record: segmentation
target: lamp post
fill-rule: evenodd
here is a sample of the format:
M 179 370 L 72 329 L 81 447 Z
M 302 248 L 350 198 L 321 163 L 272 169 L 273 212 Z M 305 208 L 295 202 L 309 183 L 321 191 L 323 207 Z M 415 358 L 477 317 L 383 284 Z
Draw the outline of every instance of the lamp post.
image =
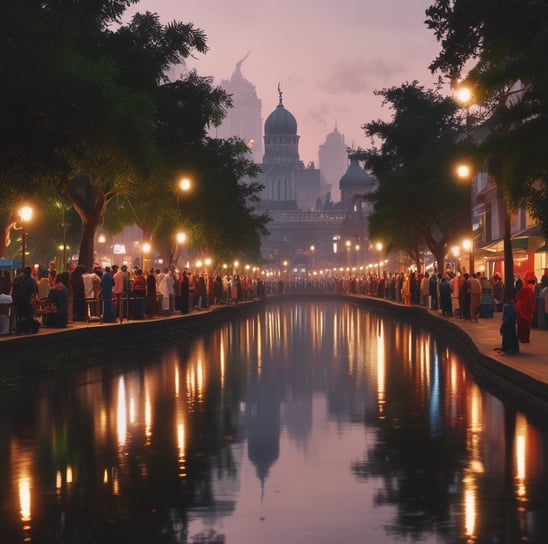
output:
M 142 263 L 143 271 L 147 270 L 146 261 L 148 255 L 150 254 L 151 250 L 151 244 L 148 242 L 144 242 L 142 245 Z
M 381 273 L 381 252 L 383 248 L 383 244 L 381 242 L 377 242 L 375 245 L 376 251 L 377 249 L 378 265 L 378 276 L 380 279 Z
M 179 195 L 182 191 L 182 193 L 186 193 L 190 191 L 192 187 L 192 183 L 191 180 L 185 177 L 180 180 L 177 186 L 177 207 L 179 204 Z
M 471 276 L 474 272 L 474 239 L 473 216 L 473 182 L 472 171 L 469 165 L 465 164 L 460 164 L 457 168 L 457 174 L 459 178 L 466 180 L 469 184 L 469 194 L 467 214 L 467 227 L 469 228 L 470 236 L 469 259 L 469 273 Z M 471 129 L 470 108 L 473 97 L 471 89 L 464 85 L 458 87 L 456 94 L 457 100 L 465 110 L 465 125 L 466 145 L 470 144 Z
M 177 253 L 176 264 L 177 268 L 179 266 L 180 248 L 186 241 L 187 237 L 185 232 L 180 231 L 176 233 L 177 249 Z
M 469 250 L 469 273 L 471 276 L 474 272 L 474 249 L 473 214 L 473 188 L 472 171 L 469 165 L 463 164 L 457 165 L 457 176 L 461 179 L 466 181 L 469 185 L 469 194 L 466 219 L 467 223 L 467 229 L 469 229 L 469 247 L 466 248 Z
M 22 206 L 18 211 L 19 216 L 22 228 L 22 254 L 21 265 L 23 270 L 25 267 L 26 247 L 27 225 L 32 218 L 33 213 L 33 209 L 29 206 Z

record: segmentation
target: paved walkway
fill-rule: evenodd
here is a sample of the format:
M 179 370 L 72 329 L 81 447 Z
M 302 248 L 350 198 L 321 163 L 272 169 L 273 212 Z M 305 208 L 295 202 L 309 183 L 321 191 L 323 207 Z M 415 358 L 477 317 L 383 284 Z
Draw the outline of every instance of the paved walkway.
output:
M 440 315 L 439 318 L 448 320 L 456 324 L 469 335 L 481 353 L 509 367 L 545 384 L 548 384 L 548 330 L 531 329 L 531 342 L 527 344 L 520 344 L 520 354 L 505 354 L 494 350 L 501 347 L 501 336 L 499 331 L 503 312 L 496 312 L 492 318 L 479 318 L 478 323 L 465 321 L 461 319 L 445 318 Z

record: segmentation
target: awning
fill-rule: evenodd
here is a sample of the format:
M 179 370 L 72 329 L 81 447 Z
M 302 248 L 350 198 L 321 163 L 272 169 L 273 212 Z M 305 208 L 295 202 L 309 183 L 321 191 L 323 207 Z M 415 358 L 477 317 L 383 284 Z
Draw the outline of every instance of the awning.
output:
M 20 268 L 22 264 L 18 261 L 11 260 L 4 258 L 0 258 L 0 269 L 11 269 Z
M 512 237 L 511 242 L 512 251 L 516 257 L 526 257 L 529 251 L 538 251 L 538 247 L 543 243 L 543 239 L 535 235 L 522 235 Z M 478 247 L 475 251 L 476 256 L 494 260 L 502 260 L 504 257 L 504 239 L 499 239 L 481 247 Z

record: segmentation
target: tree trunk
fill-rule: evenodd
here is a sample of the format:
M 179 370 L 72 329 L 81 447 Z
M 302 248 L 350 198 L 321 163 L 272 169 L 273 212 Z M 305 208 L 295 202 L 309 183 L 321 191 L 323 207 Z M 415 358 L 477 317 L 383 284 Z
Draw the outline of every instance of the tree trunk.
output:
M 82 221 L 83 226 L 78 263 L 85 266 L 89 272 L 93 269 L 94 257 L 94 250 L 95 234 L 98 226 L 102 224 L 106 210 L 107 202 L 105 195 L 100 188 L 93 184 L 89 176 L 83 175 L 73 179 L 69 184 L 67 190 L 67 196 L 80 217 Z
M 98 217 L 96 216 L 90 216 L 85 218 L 81 216 L 83 224 L 82 236 L 78 260 L 78 264 L 84 265 L 89 272 L 93 270 L 93 266 L 95 259 L 95 249 L 94 251 L 95 235 L 98 227 L 102 224 L 103 216 Z
M 511 238 L 510 215 L 507 208 L 506 203 L 504 203 L 504 234 L 503 239 L 504 261 L 504 302 L 508 302 L 509 300 L 514 298 L 514 271 L 513 256 Z

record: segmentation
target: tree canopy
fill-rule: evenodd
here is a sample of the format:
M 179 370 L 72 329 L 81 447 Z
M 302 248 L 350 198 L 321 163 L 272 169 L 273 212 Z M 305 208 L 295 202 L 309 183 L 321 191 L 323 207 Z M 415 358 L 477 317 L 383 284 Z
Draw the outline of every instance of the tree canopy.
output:
M 393 112 L 392 119 L 388 122 L 379 120 L 366 123 L 363 127 L 367 135 L 380 143 L 362 154 L 366 167 L 374 173 L 379 183 L 378 189 L 372 196 L 374 210 L 370 217 L 370 237 L 384 239 L 389 248 L 405 251 L 419 266 L 420 252 L 426 245 L 435 257 L 439 267 L 443 266 L 449 242 L 464 231 L 466 216 L 462 211 L 466 208 L 467 188 L 456 182 L 454 174 L 455 165 L 460 152 L 459 136 L 462 132 L 462 121 L 458 106 L 451 98 L 444 97 L 434 90 L 427 90 L 416 81 L 375 92 L 383 98 L 383 105 L 388 105 Z
M 223 89 L 213 86 L 211 77 L 200 77 L 195 71 L 185 71 L 175 82 L 169 79 L 168 72 L 175 65 L 181 65 L 190 54 L 207 52 L 206 35 L 189 23 L 173 22 L 163 25 L 155 13 L 136 13 L 128 23 L 122 23 L 123 13 L 137 0 L 98 0 L 79 2 L 8 0 L 0 44 L 0 71 L 9 75 L 0 89 L 0 116 L 3 120 L 0 130 L 0 177 L 6 198 L 1 201 L 0 217 L 6 240 L 17 219 L 14 212 L 18 201 L 31 197 L 45 204 L 40 195 L 53 191 L 70 202 L 80 217 L 82 224 L 79 262 L 90 267 L 93 261 L 94 236 L 111 202 L 130 201 L 135 217 L 121 214 L 120 219 L 139 223 L 146 233 L 160 233 L 176 223 L 179 213 L 176 199 L 170 197 L 180 175 L 207 162 L 202 155 L 209 153 L 212 161 L 218 160 L 217 150 L 207 135 L 208 127 L 220 123 L 232 102 Z M 223 206 L 233 201 L 240 213 L 249 214 L 249 228 L 263 228 L 266 218 L 252 216 L 252 208 L 239 202 L 243 193 L 251 200 L 259 187 L 250 183 L 248 192 L 228 191 Z M 233 250 L 257 250 L 258 232 L 233 246 Z M 233 157 L 232 167 L 238 169 L 244 150 L 233 143 L 223 151 Z M 208 185 L 210 191 L 224 191 L 227 175 L 214 178 L 217 183 Z M 148 197 L 154 193 L 169 196 L 162 203 Z M 224 230 L 230 234 L 230 223 Z M 6 249 L 2 243 L 0 254 Z
M 441 45 L 441 51 L 429 67 L 434 72 L 438 72 L 445 76 L 454 84 L 462 80 L 473 89 L 474 100 L 483 110 L 489 133 L 479 147 L 484 159 L 502 192 L 509 207 L 515 209 L 524 204 L 540 223 L 544 237 L 548 239 L 548 157 L 545 151 L 547 147 L 548 105 L 548 3 L 538 0 L 492 0 L 485 2 L 470 0 L 437 0 L 427 11 L 426 25 L 432 29 Z

